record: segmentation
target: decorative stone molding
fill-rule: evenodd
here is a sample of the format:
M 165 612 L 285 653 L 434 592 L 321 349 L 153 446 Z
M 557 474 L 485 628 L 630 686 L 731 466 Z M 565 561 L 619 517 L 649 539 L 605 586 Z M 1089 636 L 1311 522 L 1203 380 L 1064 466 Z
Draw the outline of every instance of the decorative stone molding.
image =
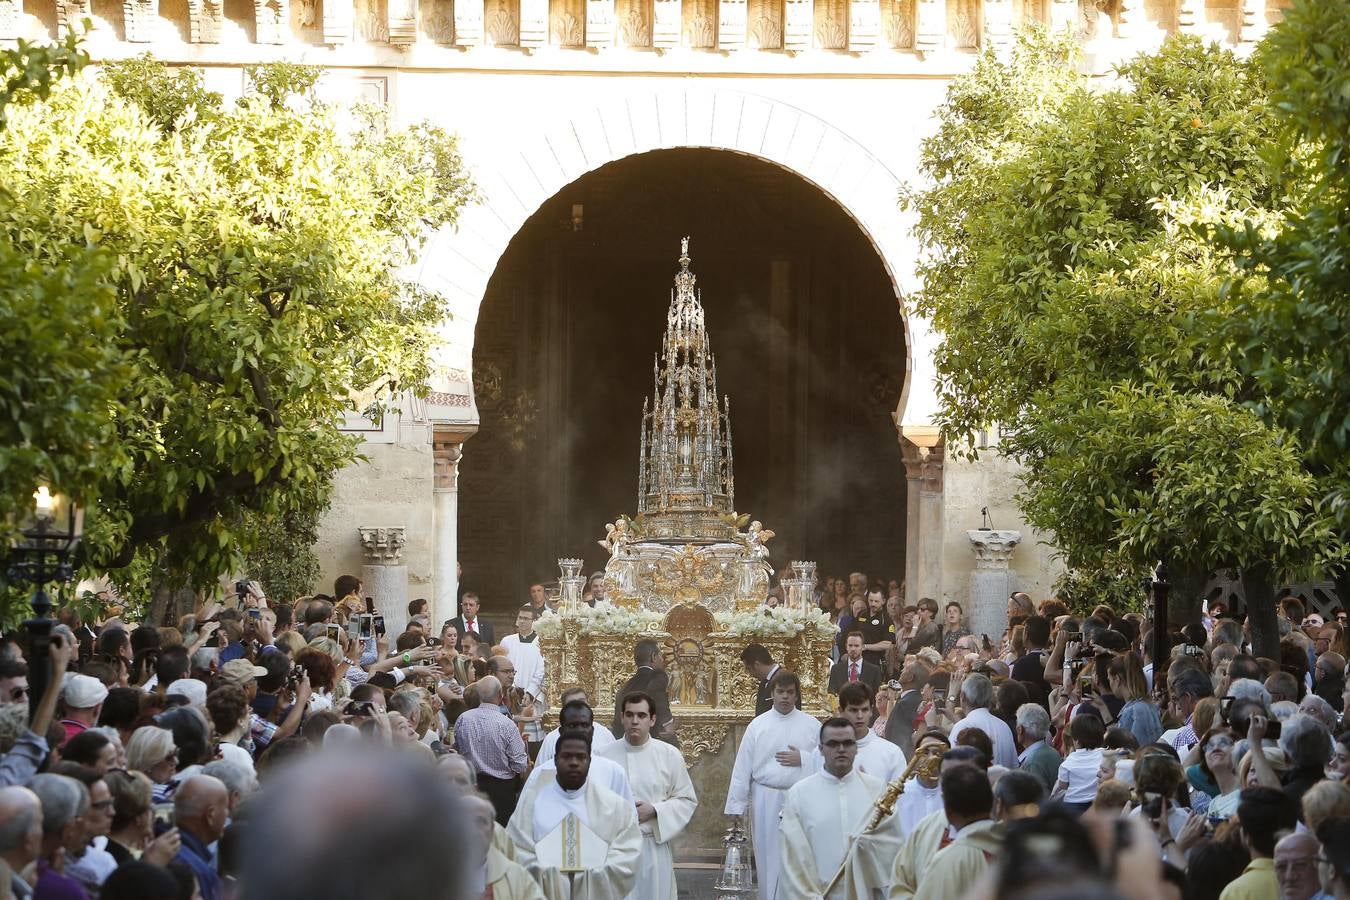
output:
M 983 35 L 985 45 L 991 47 L 996 53 L 1003 54 L 1010 50 L 1013 33 L 1013 0 L 984 0 L 982 7 L 983 13 Z
M 976 0 L 954 0 L 956 7 L 952 36 L 955 46 L 959 49 L 974 50 L 979 48 L 979 21 Z
M 485 9 L 483 25 L 486 40 L 493 46 L 519 46 L 519 6 L 517 0 L 488 0 L 490 5 Z
M 783 22 L 783 6 L 777 2 L 762 0 L 747 3 L 747 40 L 756 49 L 782 49 L 784 45 Z
M 848 49 L 853 52 L 867 52 L 876 48 L 880 34 L 880 0 L 850 0 L 849 8 L 850 12 L 848 36 Z
M 717 43 L 718 48 L 725 51 L 741 50 L 746 46 L 747 32 L 747 0 L 718 0 L 718 20 Z
M 333 46 L 345 45 L 351 41 L 353 35 L 354 13 L 353 0 L 323 0 L 322 26 L 324 43 Z
M 393 46 L 406 47 L 416 42 L 417 36 L 417 25 L 418 7 L 417 0 L 388 0 L 386 29 L 389 41 Z
M 453 437 L 444 437 L 438 434 L 433 439 L 433 491 L 457 491 L 458 464 L 462 456 L 462 438 L 457 435 Z
M 1239 32 L 1240 43 L 1247 44 L 1257 43 L 1264 38 L 1269 29 L 1269 25 L 1267 13 L 1267 0 L 1242 0 L 1241 9 L 1241 22 Z
M 1022 537 L 1020 531 L 974 529 L 967 532 L 975 557 L 975 566 L 977 570 L 1004 570 L 1008 569 L 1016 547 L 1020 542 Z
M 551 27 L 555 45 L 567 48 L 579 48 L 585 46 L 584 22 L 584 0 L 565 0 L 553 4 L 553 11 Z
M 945 47 L 947 21 L 946 0 L 915 0 L 914 49 L 923 56 L 939 52 Z
M 600 49 L 608 48 L 613 45 L 614 35 L 615 0 L 586 0 L 585 40 L 587 48 Z
M 189 26 L 189 38 L 192 43 L 214 44 L 219 42 L 223 23 L 223 11 L 222 0 L 188 0 Z
M 290 36 L 289 19 L 290 14 L 289 0 L 254 0 L 256 31 L 256 42 L 260 44 L 279 45 L 287 43 Z
M 402 564 L 402 555 L 406 542 L 405 526 L 393 526 L 391 527 L 362 527 L 358 529 L 363 551 L 365 555 L 364 564 L 375 566 L 397 566 Z
M 785 0 L 784 48 L 791 52 L 810 50 L 813 19 L 813 8 L 811 0 Z
M 155 25 L 159 11 L 159 0 L 124 0 L 124 24 L 126 41 L 133 43 L 148 43 L 154 40 Z
M 1177 7 L 1177 26 L 1179 31 L 1190 34 L 1202 34 L 1205 17 L 1205 0 L 1181 0 Z
M 667 49 L 679 47 L 681 26 L 681 0 L 653 0 L 653 16 L 654 24 L 652 38 L 652 46 L 657 49 Z
M 816 48 L 831 50 L 848 50 L 848 10 L 849 0 L 816 0 L 814 13 L 816 22 L 815 37 Z
M 0 0 L 0 40 L 16 39 L 19 35 L 19 23 L 23 17 L 22 0 Z
M 59 29 L 64 30 L 78 26 L 84 18 L 92 18 L 92 0 L 56 0 L 56 10 Z
M 454 36 L 453 41 L 456 46 L 465 47 L 479 46 L 483 43 L 484 31 L 484 8 L 482 3 L 471 0 L 454 0 L 453 7 Z
M 534 49 L 546 46 L 548 42 L 548 22 L 549 4 L 548 0 L 519 0 L 520 29 L 519 34 L 519 46 L 526 49 Z
M 645 4 L 639 0 L 620 0 L 616 5 L 621 13 L 618 30 L 623 45 L 630 48 L 650 48 L 652 44 L 651 28 Z

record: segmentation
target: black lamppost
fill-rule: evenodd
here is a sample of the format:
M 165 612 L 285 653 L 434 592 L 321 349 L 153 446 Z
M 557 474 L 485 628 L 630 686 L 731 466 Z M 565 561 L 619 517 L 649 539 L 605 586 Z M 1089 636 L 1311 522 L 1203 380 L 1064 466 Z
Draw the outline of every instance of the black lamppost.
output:
M 53 621 L 50 617 L 52 605 L 44 587 L 53 581 L 69 581 L 74 573 L 70 555 L 82 537 L 84 513 L 67 495 L 52 492 L 48 486 L 42 485 L 33 493 L 33 506 L 25 509 L 14 524 L 17 535 L 9 547 L 7 575 L 11 583 L 31 585 L 35 590 L 32 599 L 33 617 L 24 622 L 28 643 L 27 653 L 30 671 L 30 710 L 35 712 L 51 678 L 49 651 Z
M 1168 635 L 1169 626 L 1168 601 L 1171 586 L 1169 582 L 1165 563 L 1159 562 L 1148 583 L 1153 605 L 1153 644 L 1151 651 L 1154 669 L 1153 688 L 1155 693 L 1165 694 L 1167 665 L 1170 653 Z

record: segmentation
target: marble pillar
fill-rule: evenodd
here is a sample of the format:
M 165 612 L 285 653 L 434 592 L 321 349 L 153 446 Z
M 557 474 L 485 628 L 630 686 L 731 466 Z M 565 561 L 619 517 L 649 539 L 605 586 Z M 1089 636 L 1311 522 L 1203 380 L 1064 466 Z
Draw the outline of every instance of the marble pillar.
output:
M 906 522 L 906 602 L 912 604 L 927 596 L 943 603 L 942 563 L 943 541 L 943 446 L 935 436 L 917 436 L 917 440 L 905 437 L 900 440 L 907 481 Z
M 458 494 L 457 478 L 463 443 L 473 432 L 454 432 L 437 429 L 432 435 L 434 472 L 433 503 L 433 595 L 430 599 L 432 622 L 443 622 L 458 615 L 458 561 L 457 550 Z
M 403 548 L 406 542 L 405 527 L 365 526 L 358 529 L 364 557 L 361 575 L 365 595 L 374 598 L 376 612 L 384 616 L 386 629 L 391 645 L 405 629 L 408 621 L 408 570 L 402 559 Z
M 975 556 L 975 567 L 971 575 L 970 598 L 965 608 L 967 626 L 974 634 L 987 634 L 996 645 L 1008 625 L 1006 615 L 1008 597 L 1017 587 L 1010 565 L 1015 549 L 1022 537 L 1020 531 L 981 529 L 967 531 Z

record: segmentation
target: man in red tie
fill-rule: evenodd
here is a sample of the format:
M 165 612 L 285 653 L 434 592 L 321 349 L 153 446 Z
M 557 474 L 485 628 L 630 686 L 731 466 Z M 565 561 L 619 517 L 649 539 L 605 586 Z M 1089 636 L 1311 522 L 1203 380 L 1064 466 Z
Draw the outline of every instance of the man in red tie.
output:
M 490 648 L 495 645 L 495 636 L 492 624 L 479 616 L 480 602 L 478 595 L 472 592 L 465 592 L 461 602 L 461 614 L 448 621 L 458 629 L 459 645 L 457 649 L 462 651 L 462 641 L 465 634 L 471 631 L 479 636 L 480 647 L 485 657 L 490 655 Z
M 845 642 L 846 656 L 831 668 L 828 684 L 828 690 L 835 695 L 843 684 L 861 682 L 867 685 L 875 693 L 881 684 L 882 672 L 878 665 L 866 661 L 863 657 L 864 638 L 860 631 L 850 631 L 846 637 Z

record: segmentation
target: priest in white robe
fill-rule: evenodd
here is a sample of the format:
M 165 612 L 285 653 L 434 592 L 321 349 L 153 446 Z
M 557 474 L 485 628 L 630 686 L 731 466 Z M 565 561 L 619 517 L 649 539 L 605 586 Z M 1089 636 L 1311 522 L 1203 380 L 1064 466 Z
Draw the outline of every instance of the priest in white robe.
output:
M 782 813 L 779 836 L 781 865 L 777 885 L 777 898 L 788 900 L 880 900 L 888 889 L 893 861 L 902 843 L 893 811 L 872 825 L 877 815 L 876 803 L 886 783 L 854 769 L 857 745 L 853 723 L 839 716 L 826 721 L 819 731 L 819 750 L 824 759 L 823 770 L 800 781 L 788 791 Z
M 604 748 L 600 755 L 624 767 L 636 800 L 635 806 L 643 841 L 636 885 L 629 900 L 678 900 L 671 841 L 686 828 L 697 807 L 698 800 L 681 752 L 671 744 L 651 739 L 651 731 L 655 723 L 655 700 L 645 692 L 631 692 L 625 696 L 621 713 L 624 738 Z
M 547 771 L 521 796 L 507 829 L 516 849 L 516 861 L 534 877 L 547 900 L 622 900 L 633 891 L 643 842 L 634 805 L 600 784 L 587 780 L 591 760 L 590 733 L 564 731 L 558 739 L 554 770 Z M 580 871 L 565 871 L 553 861 L 552 850 L 545 841 L 559 840 L 558 829 L 570 815 L 575 817 L 582 827 L 582 856 L 594 848 L 590 841 L 604 842 L 603 861 Z
M 602 784 L 632 804 L 634 799 L 627 774 L 622 767 L 609 758 L 597 754 L 595 734 L 603 731 L 611 743 L 614 738 L 603 728 L 595 728 L 593 722 L 593 712 L 582 695 L 580 699 L 573 697 L 564 703 L 559 713 L 560 723 L 559 730 L 551 734 L 557 735 L 564 731 L 580 730 L 589 733 L 592 743 L 592 756 L 588 780 L 594 783 Z M 544 773 L 556 770 L 552 752 L 547 758 L 540 757 L 527 779 L 522 792 L 535 784 Z M 557 738 L 553 737 L 555 749 Z
M 562 727 L 560 715 L 560 725 L 545 735 L 535 760 L 537 765 L 551 761 L 554 756 L 556 741 Z M 593 761 L 600 750 L 616 741 L 607 727 L 593 728 L 592 737 L 592 749 Z M 564 708 L 572 701 L 579 701 L 589 707 L 588 698 L 583 688 L 572 687 L 563 691 L 560 697 L 560 702 Z
M 984 769 L 968 762 L 944 768 L 941 778 L 946 816 L 950 827 L 950 842 L 931 858 L 919 879 L 915 900 L 941 900 L 967 896 L 998 857 L 1003 845 L 1004 825 L 993 820 L 993 793 Z
M 803 766 L 819 739 L 819 721 L 795 708 L 801 685 L 794 673 L 779 671 L 770 684 L 773 707 L 750 722 L 738 748 L 724 811 L 727 815 L 742 816 L 750 812 L 752 845 L 756 864 L 760 900 L 774 900 L 779 866 L 778 826 L 780 813 L 788 790 L 809 773 Z
M 872 731 L 870 726 L 875 714 L 874 693 L 868 685 L 860 681 L 843 683 L 838 693 L 838 714 L 853 726 L 857 749 L 853 770 L 879 779 L 884 785 L 899 777 L 906 769 L 906 757 L 899 747 Z M 824 768 L 824 752 L 818 747 L 812 750 L 810 770 L 815 774 Z

